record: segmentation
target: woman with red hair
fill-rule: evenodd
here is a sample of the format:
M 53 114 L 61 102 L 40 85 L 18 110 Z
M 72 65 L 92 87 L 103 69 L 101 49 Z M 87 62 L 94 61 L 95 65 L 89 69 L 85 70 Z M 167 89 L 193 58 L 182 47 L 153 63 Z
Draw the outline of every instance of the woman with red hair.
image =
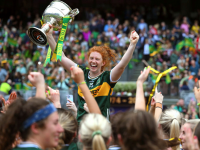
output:
M 84 68 L 86 67 L 79 66 L 84 72 L 85 78 L 85 82 L 77 84 L 87 84 L 92 94 L 96 100 L 102 113 L 105 117 L 109 117 L 110 99 L 110 95 L 112 94 L 112 90 L 114 86 L 121 76 L 124 70 L 132 57 L 134 50 L 139 38 L 139 35 L 134 31 L 132 31 L 130 38 L 130 44 L 127 51 L 126 52 L 119 63 L 110 71 L 105 71 L 105 68 L 110 68 L 112 62 L 115 62 L 116 57 L 116 53 L 108 47 L 106 46 L 95 46 L 90 49 L 88 53 L 88 68 L 90 69 Z M 83 115 L 87 113 L 84 109 L 84 105 L 85 101 L 82 93 L 79 87 L 78 90 L 78 100 L 79 106 L 77 114 L 77 118 L 78 122 L 80 122 Z M 72 66 L 78 66 L 78 65 L 68 58 L 66 57 L 64 53 L 62 55 L 62 59 L 60 63 L 69 73 Z M 47 39 L 49 44 L 51 48 L 51 50 L 54 50 L 56 46 L 56 43 L 52 35 L 52 25 L 51 27 L 50 25 L 51 29 L 47 35 Z

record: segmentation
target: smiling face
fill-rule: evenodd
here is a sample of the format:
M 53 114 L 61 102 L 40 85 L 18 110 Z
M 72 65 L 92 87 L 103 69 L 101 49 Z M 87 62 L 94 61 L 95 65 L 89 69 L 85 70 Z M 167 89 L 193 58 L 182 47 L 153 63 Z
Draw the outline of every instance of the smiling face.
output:
M 91 72 L 92 73 L 97 75 L 101 73 L 101 69 L 103 65 L 104 67 L 105 63 L 104 61 L 103 63 L 103 59 L 101 54 L 97 52 L 92 52 L 89 57 L 89 61 L 88 59 L 89 63 L 89 67 Z
M 179 138 L 181 139 L 182 143 L 182 148 L 185 150 L 187 150 L 188 149 L 186 143 L 186 133 L 185 128 L 190 128 L 190 124 L 186 123 L 181 127 L 181 132 Z
M 45 121 L 45 129 L 41 129 L 40 134 L 42 140 L 44 140 L 40 142 L 43 143 L 43 146 L 45 149 L 48 148 L 56 147 L 58 144 L 59 138 L 59 134 L 63 132 L 63 129 L 58 122 L 58 119 L 59 117 L 57 112 L 55 112 L 51 114 Z

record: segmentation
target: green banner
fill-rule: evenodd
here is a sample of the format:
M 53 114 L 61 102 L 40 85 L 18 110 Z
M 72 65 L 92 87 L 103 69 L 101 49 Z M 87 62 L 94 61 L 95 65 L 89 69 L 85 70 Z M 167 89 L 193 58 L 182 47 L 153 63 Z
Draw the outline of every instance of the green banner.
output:
M 71 17 L 67 16 L 68 17 L 63 17 L 63 22 L 62 27 L 58 40 L 56 47 L 53 54 L 52 59 L 56 59 L 56 62 L 59 58 L 60 62 L 62 57 L 63 42 L 65 38 L 66 30 L 67 30 L 68 22 L 70 21 Z
M 47 54 L 45 61 L 44 67 L 46 67 L 47 63 L 50 63 L 51 51 L 51 50 L 50 46 L 49 46 Z

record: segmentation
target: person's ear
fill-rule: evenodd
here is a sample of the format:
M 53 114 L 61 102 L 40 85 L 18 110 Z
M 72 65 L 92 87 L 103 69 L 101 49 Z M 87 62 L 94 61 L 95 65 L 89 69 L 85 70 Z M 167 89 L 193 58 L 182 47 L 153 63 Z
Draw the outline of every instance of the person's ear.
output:
M 82 142 L 82 140 L 80 136 L 80 133 L 78 136 L 79 141 Z
M 118 139 L 120 145 L 123 145 L 123 141 L 121 135 L 122 134 L 119 134 L 117 135 Z
M 112 136 L 110 136 L 106 143 L 107 146 L 109 146 L 109 144 L 110 144 L 112 140 Z
M 37 123 L 33 123 L 31 126 L 31 131 L 35 134 L 41 133 L 40 132 L 40 131 L 37 125 Z
M 102 66 L 106 65 L 105 64 L 105 61 L 103 61 Z
M 73 138 L 75 138 L 77 136 L 77 132 L 75 132 Z

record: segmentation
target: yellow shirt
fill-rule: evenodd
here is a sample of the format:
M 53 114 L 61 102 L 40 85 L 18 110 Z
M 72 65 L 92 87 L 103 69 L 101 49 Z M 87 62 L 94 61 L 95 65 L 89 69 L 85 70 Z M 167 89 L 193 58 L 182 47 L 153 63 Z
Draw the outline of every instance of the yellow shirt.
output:
M 193 31 L 197 34 L 198 34 L 200 27 L 198 26 L 194 26 L 193 24 L 192 28 L 192 32 Z

